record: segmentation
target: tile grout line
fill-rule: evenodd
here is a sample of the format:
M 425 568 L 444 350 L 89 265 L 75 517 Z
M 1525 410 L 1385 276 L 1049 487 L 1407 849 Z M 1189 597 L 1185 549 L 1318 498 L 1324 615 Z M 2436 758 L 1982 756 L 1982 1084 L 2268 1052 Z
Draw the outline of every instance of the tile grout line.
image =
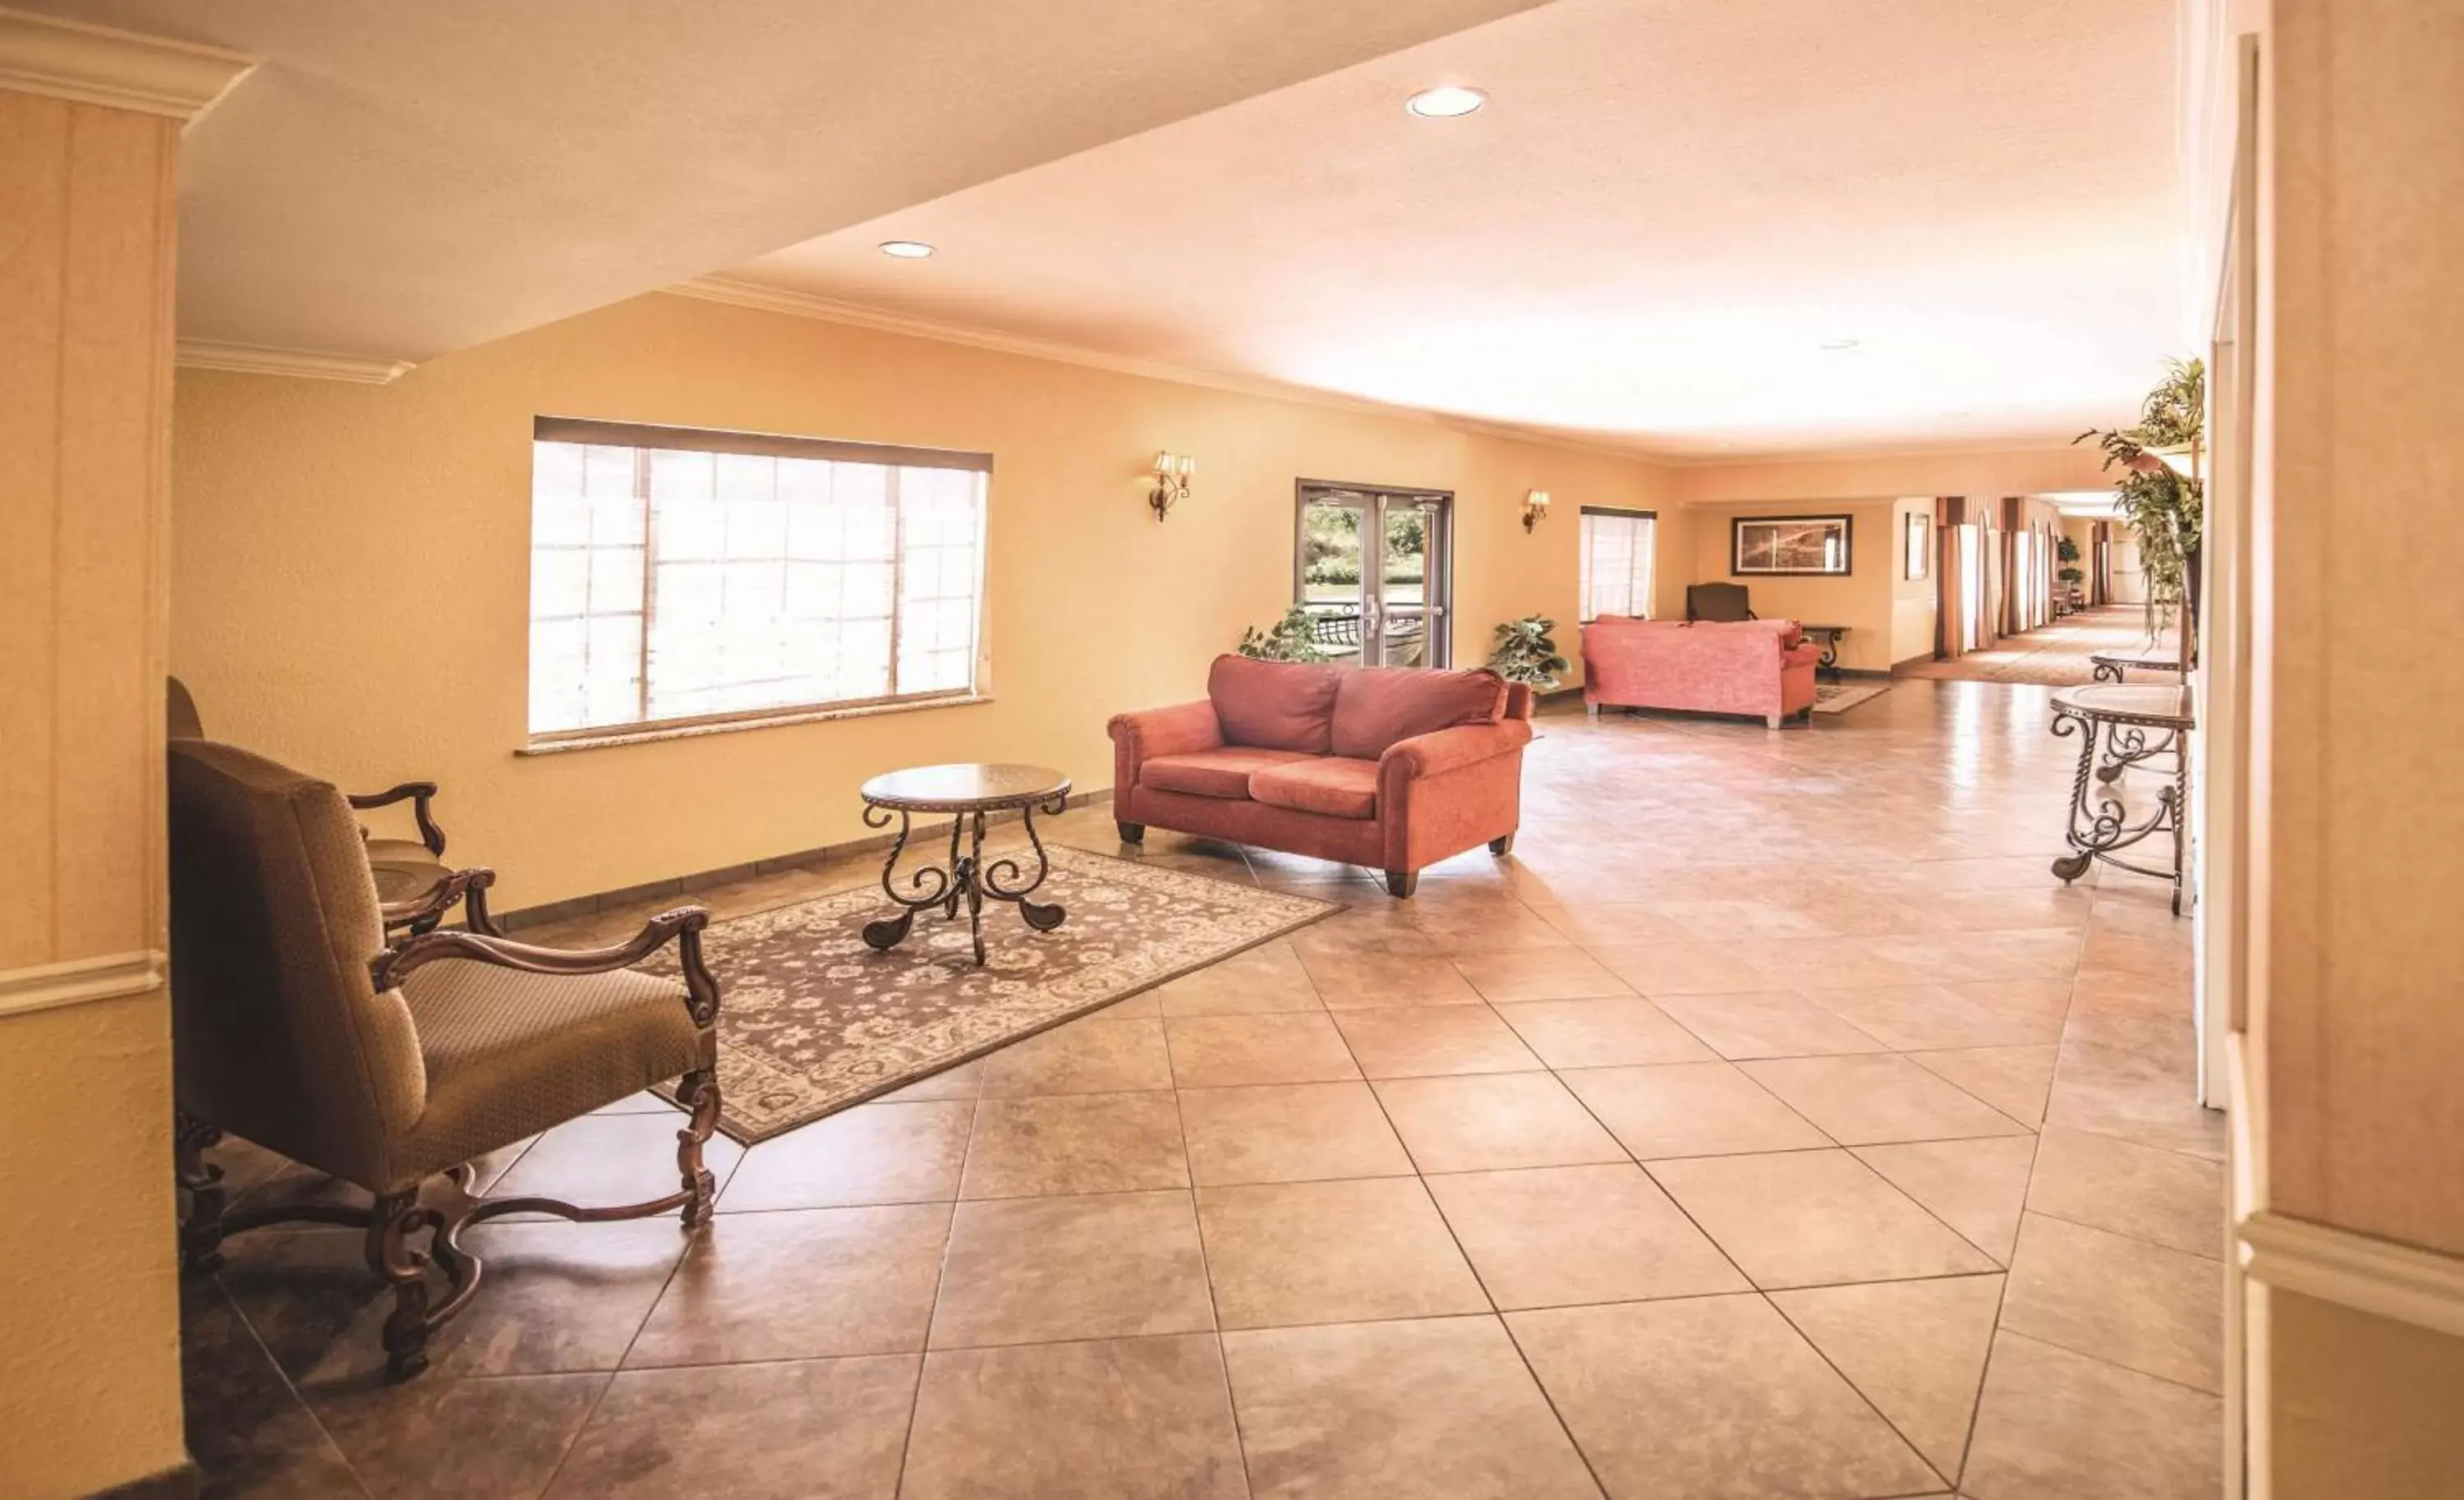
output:
M 319 1435 L 341 1461 L 363 1496 L 373 1496 L 373 1491 L 359 1472 L 359 1465 L 333 1436 L 321 1418 L 298 1389 L 288 1371 L 284 1369 L 235 1297 L 222 1282 L 222 1269 L 206 1273 L 216 1296 L 221 1298 L 247 1333 L 252 1345 L 259 1353 L 300 1412 L 307 1417 Z
M 725 1178 L 715 1183 L 711 1201 L 712 1218 L 686 1235 L 685 1245 L 662 1280 L 659 1292 L 650 1299 L 614 1364 L 606 1373 L 581 1423 L 576 1425 L 573 1437 L 565 1444 L 548 1476 L 536 1493 L 543 1497 L 552 1489 L 589 1429 L 616 1379 L 623 1373 L 627 1360 L 689 1259 L 705 1243 L 715 1225 L 717 1203 L 751 1150 L 745 1147 L 728 1168 Z M 491 1188 L 513 1171 L 547 1133 L 542 1131 L 512 1162 L 491 1181 Z M 561 1223 L 552 1216 L 540 1223 Z
M 1419 1161 L 1392 1117 L 1383 1098 L 1373 1086 L 1368 1089 L 1386 1123 L 1416 1167 L 1414 1179 L 1445 1231 L 1458 1255 L 1488 1307 L 1488 1314 L 1508 1340 L 1532 1385 L 1539 1394 L 1577 1459 L 1581 1462 L 1599 1494 L 1605 1497 L 1611 1494 L 1593 1459 L 1573 1431 L 1572 1426 L 1499 1308 L 1494 1293 L 1462 1242 L 1461 1236 L 1419 1168 Z M 1350 1038 L 1343 1039 L 1348 1054 L 1351 1050 Z M 1355 1068 L 1359 1066 L 1356 1054 L 1353 1054 Z
M 1200 1252 L 1201 1279 L 1206 1289 L 1210 1318 L 1208 1336 L 1218 1357 L 1218 1369 L 1222 1379 L 1226 1409 L 1233 1425 L 1236 1451 L 1240 1456 L 1244 1496 L 1254 1494 L 1254 1479 L 1250 1470 L 1247 1441 L 1230 1371 L 1228 1352 L 1223 1341 L 1223 1321 L 1214 1279 L 1202 1216 L 1199 1211 L 1197 1172 L 1178 1087 L 1172 1090 L 1192 1212 L 1192 1225 Z M 1168 1074 L 1174 1070 L 1169 1026 L 1157 1023 L 1165 1051 Z
M 954 1197 L 945 1225 L 942 1250 L 936 1266 L 934 1291 L 927 1308 L 924 1329 L 915 1351 L 916 1370 L 891 1495 L 893 1500 L 903 1492 L 921 1404 L 921 1390 L 935 1346 L 932 1337 L 956 1237 L 957 1210 L 961 1201 Z M 963 1185 L 967 1164 L 971 1161 L 981 1105 L 981 1076 L 977 1079 L 978 1097 L 970 1102 L 967 1137 L 961 1153 L 955 1193 Z

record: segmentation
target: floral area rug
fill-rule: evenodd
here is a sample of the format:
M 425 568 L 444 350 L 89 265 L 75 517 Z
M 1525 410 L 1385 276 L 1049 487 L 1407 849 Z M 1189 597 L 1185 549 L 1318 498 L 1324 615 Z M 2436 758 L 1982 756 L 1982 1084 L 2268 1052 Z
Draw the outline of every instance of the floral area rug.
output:
M 1297 929 L 1337 910 L 1326 902 L 1059 846 L 1047 846 L 1052 871 L 1033 898 L 1065 906 L 1067 919 L 1052 933 L 1034 933 L 1008 903 L 987 901 L 983 918 L 989 962 L 974 964 L 963 910 L 957 921 L 921 914 L 907 940 L 888 952 L 872 951 L 859 936 L 863 923 L 896 911 L 876 884 L 714 924 L 704 934 L 705 955 L 721 990 L 718 1051 L 722 1131 L 748 1146 Z

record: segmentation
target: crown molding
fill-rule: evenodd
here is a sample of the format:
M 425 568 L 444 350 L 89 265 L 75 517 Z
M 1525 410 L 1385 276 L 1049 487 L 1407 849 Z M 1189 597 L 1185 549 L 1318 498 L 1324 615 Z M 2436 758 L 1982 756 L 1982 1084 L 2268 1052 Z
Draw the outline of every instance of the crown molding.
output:
M 149 949 L 0 971 L 0 1017 L 48 1010 L 150 992 L 165 982 L 165 953 Z
M 1647 464 L 1663 462 L 1639 451 L 1577 441 L 1548 430 L 1485 420 L 1350 396 L 1300 385 L 1110 354 L 1064 343 L 846 302 L 810 294 L 721 276 L 703 276 L 661 289 L 668 294 L 1178 384 L 1441 427 L 1458 431 Z
M 254 57 L 222 48 L 161 38 L 0 8 L 0 89 L 188 121 L 199 118 L 257 63 Z
M 2260 1209 L 2245 1217 L 2236 1229 L 2240 1264 L 2249 1277 L 2272 1288 L 2302 1294 L 2457 1337 L 2464 1337 L 2464 1259 L 2383 1240 Z
M 413 363 L 365 357 L 200 341 L 180 340 L 176 348 L 176 364 L 188 368 L 381 385 L 391 383 L 415 366 Z

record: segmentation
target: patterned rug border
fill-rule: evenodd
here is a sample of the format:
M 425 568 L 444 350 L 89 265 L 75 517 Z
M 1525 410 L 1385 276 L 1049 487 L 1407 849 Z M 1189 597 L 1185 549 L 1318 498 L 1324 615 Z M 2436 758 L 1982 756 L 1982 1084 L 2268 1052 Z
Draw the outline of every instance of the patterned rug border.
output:
M 1345 909 L 1338 903 L 1179 869 L 1148 865 L 1144 862 L 1053 842 L 1048 850 L 1112 866 L 1148 870 L 1243 892 L 1263 893 L 1314 909 L 1238 943 L 1201 961 L 1183 964 L 1126 989 L 1060 1013 L 1034 1026 L 953 1055 L 925 1070 L 893 1079 L 844 1100 L 817 1115 L 764 1130 L 754 1130 L 733 1116 L 723 1096 L 718 1130 L 731 1139 L 748 1148 L 791 1133 L 1001 1049 L 1309 927 Z M 877 879 L 742 913 L 710 924 L 705 938 L 725 929 L 761 919 L 794 908 L 826 902 L 878 887 Z M 651 1091 L 671 1105 L 676 1103 L 674 1084 L 661 1084 Z M 722 1025 L 726 1015 L 726 975 L 720 974 Z

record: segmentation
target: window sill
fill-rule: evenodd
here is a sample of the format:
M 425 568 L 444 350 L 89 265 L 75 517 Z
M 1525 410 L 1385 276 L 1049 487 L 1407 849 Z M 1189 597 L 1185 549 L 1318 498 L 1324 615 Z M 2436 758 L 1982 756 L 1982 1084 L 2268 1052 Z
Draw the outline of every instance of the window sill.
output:
M 612 729 L 605 733 L 531 742 L 515 750 L 517 757 L 536 757 L 617 746 L 693 739 L 711 736 L 885 715 L 935 710 L 994 702 L 989 693 L 925 700 L 792 711 L 709 722 Z

